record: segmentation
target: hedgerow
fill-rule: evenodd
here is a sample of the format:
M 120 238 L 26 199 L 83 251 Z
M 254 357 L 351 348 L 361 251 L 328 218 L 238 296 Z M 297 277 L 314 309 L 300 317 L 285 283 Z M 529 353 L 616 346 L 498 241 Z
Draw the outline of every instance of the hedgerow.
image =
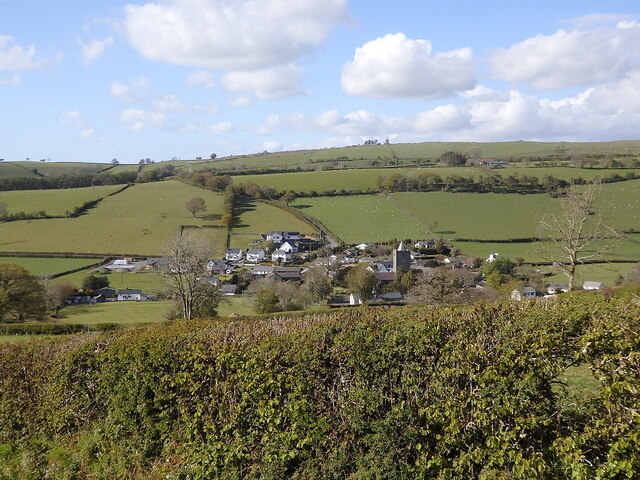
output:
M 476 478 L 480 479 L 635 478 L 640 470 L 640 431 L 638 415 L 640 304 L 624 299 L 582 295 L 551 303 L 443 308 L 415 307 L 354 309 L 323 313 L 235 320 L 205 320 L 87 335 L 77 335 L 45 342 L 0 347 L 0 478 L 84 478 L 263 479 Z M 586 364 L 591 368 L 600 387 L 572 397 L 559 379 L 568 366 Z

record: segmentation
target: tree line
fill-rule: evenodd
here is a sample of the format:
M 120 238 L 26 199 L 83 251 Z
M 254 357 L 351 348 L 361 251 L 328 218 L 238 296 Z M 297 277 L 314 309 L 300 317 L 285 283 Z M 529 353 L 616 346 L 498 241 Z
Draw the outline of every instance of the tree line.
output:
M 91 186 L 118 185 L 136 182 L 136 172 L 120 172 L 118 173 L 89 174 L 69 175 L 64 174 L 54 177 L 29 177 L 7 178 L 0 178 L 0 191 L 60 189 L 89 187 Z

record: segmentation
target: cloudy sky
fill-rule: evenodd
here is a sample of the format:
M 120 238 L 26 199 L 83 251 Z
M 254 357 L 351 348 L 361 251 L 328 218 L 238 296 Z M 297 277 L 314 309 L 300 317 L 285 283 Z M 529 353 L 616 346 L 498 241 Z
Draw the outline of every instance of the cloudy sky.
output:
M 523 2 L 462 0 L 451 2 L 424 0 L 221 0 L 90 1 L 0 0 L 0 159 L 15 160 L 89 161 L 135 163 L 141 158 L 163 159 L 236 154 L 358 144 L 369 138 L 398 142 L 542 140 L 592 141 L 640 138 L 640 3 L 636 1 L 540 0 Z

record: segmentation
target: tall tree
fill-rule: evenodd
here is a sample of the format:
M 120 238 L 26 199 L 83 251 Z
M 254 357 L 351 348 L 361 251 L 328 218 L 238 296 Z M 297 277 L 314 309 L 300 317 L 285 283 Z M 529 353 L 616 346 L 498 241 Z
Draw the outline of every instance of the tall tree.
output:
M 347 289 L 356 294 L 364 301 L 373 298 L 377 282 L 374 273 L 367 269 L 365 264 L 362 263 L 354 267 L 351 267 L 346 275 L 346 281 Z
M 186 202 L 185 206 L 187 210 L 191 213 L 194 218 L 197 213 L 206 209 L 205 200 L 201 197 L 194 197 Z
M 606 253 L 610 252 L 621 237 L 617 231 L 604 223 L 602 216 L 597 214 L 594 209 L 596 201 L 599 197 L 601 192 L 601 184 L 598 180 L 589 184 L 580 186 L 576 185 L 571 186 L 560 200 L 560 211 L 555 214 L 547 214 L 540 220 L 539 227 L 541 240 L 548 240 L 547 244 L 540 242 L 538 250 L 541 256 L 547 260 L 555 262 L 567 277 L 569 289 L 573 289 L 575 282 L 577 266 L 588 260 L 596 258 L 602 258 Z
M 169 294 L 177 299 L 181 312 L 182 318 L 189 320 L 193 317 L 198 306 L 207 304 L 207 309 L 211 310 L 211 291 L 200 286 L 199 278 L 203 275 L 205 265 L 212 253 L 212 246 L 202 237 L 186 232 L 177 235 L 163 245 L 162 251 L 167 263 L 161 272 L 167 281 Z
M 0 321 L 16 321 L 21 322 L 27 320 L 43 320 L 46 310 L 44 287 L 39 283 L 38 279 L 22 267 L 14 264 L 6 263 L 0 264 Z

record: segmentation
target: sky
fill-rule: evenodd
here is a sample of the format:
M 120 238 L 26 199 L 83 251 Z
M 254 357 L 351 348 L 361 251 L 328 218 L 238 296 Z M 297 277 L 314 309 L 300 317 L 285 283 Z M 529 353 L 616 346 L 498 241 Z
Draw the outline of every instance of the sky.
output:
M 152 1 L 0 0 L 0 160 L 38 160 L 136 163 L 141 159 L 161 160 L 233 155 L 361 144 L 369 138 L 393 143 L 452 141 L 602 141 L 640 138 L 640 1 L 512 1 L 350 0 L 156 0 Z

